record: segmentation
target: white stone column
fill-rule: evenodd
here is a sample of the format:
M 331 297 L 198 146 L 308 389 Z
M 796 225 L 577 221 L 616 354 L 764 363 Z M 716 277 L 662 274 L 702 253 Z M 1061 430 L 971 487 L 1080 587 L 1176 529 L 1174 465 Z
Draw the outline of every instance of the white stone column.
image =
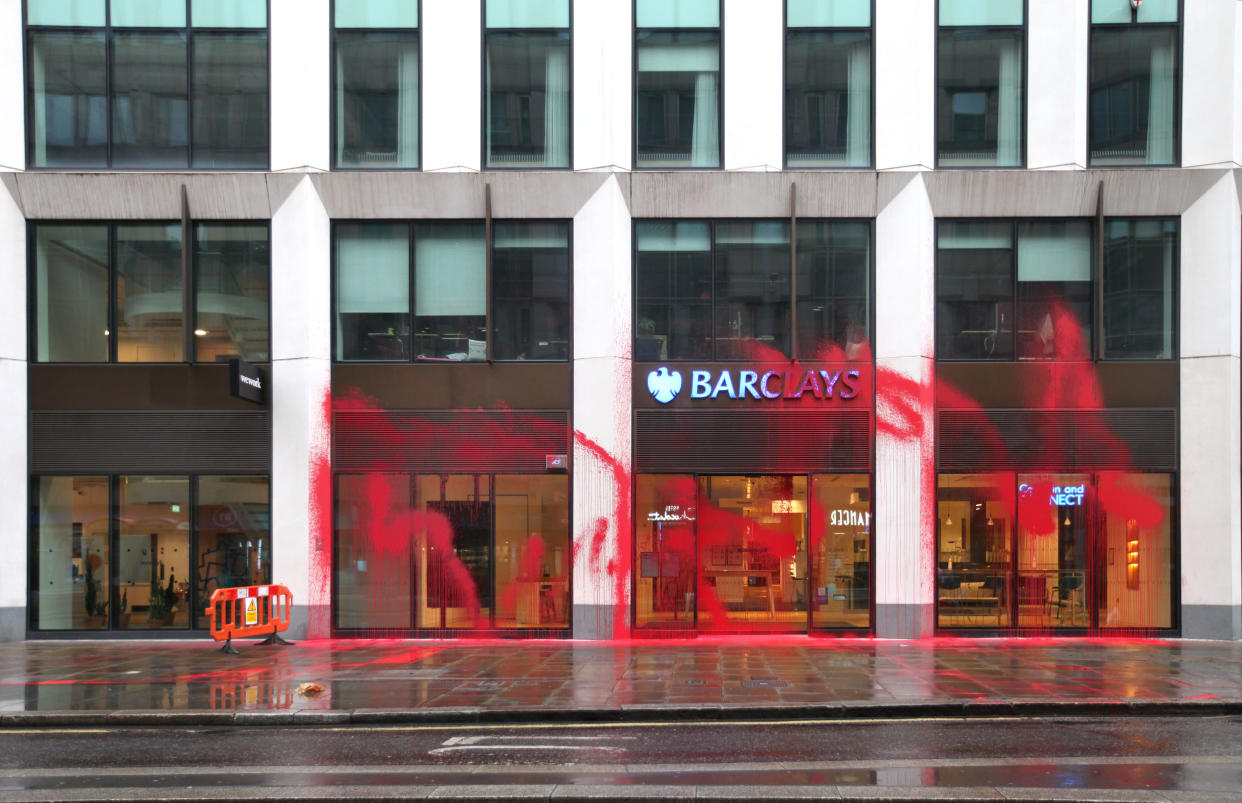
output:
M 273 418 L 272 457 L 272 529 L 273 581 L 288 586 L 294 597 L 294 622 L 291 628 L 295 637 L 325 637 L 329 634 L 332 525 L 330 462 L 330 220 L 309 176 L 300 176 L 290 195 L 277 205 L 272 221 L 272 359 L 269 396 Z
M 934 164 L 935 118 L 935 88 L 934 84 L 936 43 L 935 3 L 924 0 L 876 0 L 875 37 L 876 57 L 875 98 L 876 169 L 930 169 Z
M 628 634 L 632 575 L 629 565 L 633 537 L 631 477 L 632 361 L 631 223 L 626 199 L 615 176 L 610 176 L 574 217 L 574 340 L 573 423 L 575 438 L 572 475 L 574 556 L 573 593 L 573 636 L 580 639 L 606 639 Z
M 919 638 L 933 634 L 935 605 L 934 326 L 934 216 L 922 177 L 916 176 L 881 176 L 879 213 L 876 222 L 876 363 L 875 550 L 874 554 L 876 635 L 891 638 Z
M 783 116 L 782 112 L 784 37 L 782 4 L 760 0 L 725 0 L 723 17 L 724 169 L 780 169 L 783 164 Z
M 25 51 L 22 32 L 22 0 L 0 0 L 0 171 L 11 170 L 23 170 L 25 166 L 25 156 L 24 101 L 25 95 L 23 55 Z
M 1242 78 L 1239 51 L 1242 46 L 1242 2 L 1188 2 L 1184 4 L 1184 51 L 1180 84 L 1183 95 L 1181 118 L 1182 153 L 1181 162 L 1184 167 L 1235 166 L 1242 164 L 1242 130 L 1239 126 L 1239 107 Z
M 271 118 L 271 170 L 276 171 L 304 168 L 327 170 L 330 165 L 330 109 L 331 75 L 329 2 L 325 0 L 271 0 Z
M 26 632 L 28 500 L 27 385 L 26 231 L 24 216 L 10 193 L 12 183 L 0 182 L 0 284 L 5 290 L 0 296 L 0 404 L 0 443 L 4 443 L 3 458 L 0 462 L 0 550 L 5 555 L 0 564 L 0 641 L 22 640 Z
M 1218 182 L 1186 210 L 1181 219 L 1180 302 L 1180 511 L 1182 630 L 1183 636 L 1242 639 L 1242 492 L 1240 486 L 1242 468 L 1239 354 L 1242 286 L 1238 271 L 1242 261 L 1242 217 L 1234 175 L 1224 172 Z
M 632 4 L 624 2 L 603 3 L 598 0 L 573 0 L 573 160 L 576 171 L 615 167 L 629 170 L 632 165 L 632 51 L 633 45 Z
M 1026 133 L 1028 167 L 1032 169 L 1071 169 L 1084 167 L 1086 163 L 1089 17 L 1089 0 L 1041 0 L 1028 4 L 1027 56 L 1024 68 L 1027 72 Z
M 483 80 L 482 67 L 482 34 L 481 3 L 461 0 L 422 0 L 422 30 L 419 35 L 422 54 L 423 170 L 479 170 L 481 165 Z

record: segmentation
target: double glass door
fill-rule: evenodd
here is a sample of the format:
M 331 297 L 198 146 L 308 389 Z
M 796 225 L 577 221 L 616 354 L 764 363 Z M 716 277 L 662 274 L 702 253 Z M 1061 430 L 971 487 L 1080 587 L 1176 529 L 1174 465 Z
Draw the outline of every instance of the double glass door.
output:
M 941 627 L 1019 628 L 1028 631 L 1094 629 L 1159 629 L 1172 627 L 1174 554 L 1173 545 L 1173 479 L 1171 474 L 1121 472 L 940 474 L 938 512 L 938 620 Z

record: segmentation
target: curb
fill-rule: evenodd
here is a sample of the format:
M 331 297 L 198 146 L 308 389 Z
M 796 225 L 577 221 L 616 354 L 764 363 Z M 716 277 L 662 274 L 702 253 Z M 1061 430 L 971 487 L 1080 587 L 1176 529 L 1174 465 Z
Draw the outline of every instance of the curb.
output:
M 471 707 L 443 708 L 207 711 L 203 710 L 92 710 L 28 711 L 0 713 L 0 729 L 80 726 L 122 728 L 143 726 L 272 727 L 346 725 L 420 725 L 649 722 L 670 721 L 859 719 L 1042 717 L 1149 717 L 1242 715 L 1242 699 L 1182 700 L 1096 700 L 941 701 L 891 703 L 851 702 L 806 705 L 762 706 L 720 704 L 636 704 L 610 708 L 493 708 Z

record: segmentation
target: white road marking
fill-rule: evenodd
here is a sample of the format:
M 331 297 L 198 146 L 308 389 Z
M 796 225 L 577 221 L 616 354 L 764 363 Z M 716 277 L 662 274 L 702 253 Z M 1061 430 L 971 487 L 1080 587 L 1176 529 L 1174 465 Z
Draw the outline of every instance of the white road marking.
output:
M 456 736 L 446 739 L 440 747 L 428 751 L 432 755 L 442 755 L 452 752 L 470 750 L 530 750 L 583 751 L 590 750 L 617 753 L 625 752 L 624 747 L 604 744 L 566 744 L 562 742 L 614 742 L 620 740 L 637 740 L 636 736 L 567 736 L 477 735 L 475 736 Z M 539 744 L 506 744 L 501 742 L 532 741 L 543 742 Z

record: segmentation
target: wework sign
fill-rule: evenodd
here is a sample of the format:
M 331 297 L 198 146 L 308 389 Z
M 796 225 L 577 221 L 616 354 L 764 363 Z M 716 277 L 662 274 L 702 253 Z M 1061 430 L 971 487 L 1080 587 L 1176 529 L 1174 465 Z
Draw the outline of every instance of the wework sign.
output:
M 238 359 L 231 359 L 229 363 L 230 369 L 230 395 L 259 404 L 266 404 L 267 379 L 261 368 L 245 361 Z

